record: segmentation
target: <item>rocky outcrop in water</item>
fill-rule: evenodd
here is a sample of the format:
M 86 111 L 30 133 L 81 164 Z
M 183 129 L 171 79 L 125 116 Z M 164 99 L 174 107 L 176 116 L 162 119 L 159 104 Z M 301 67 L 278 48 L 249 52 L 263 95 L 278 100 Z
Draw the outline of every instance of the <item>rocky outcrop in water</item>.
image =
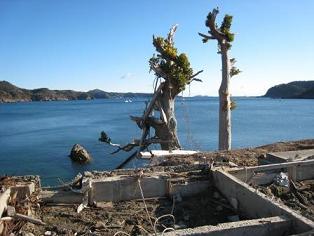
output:
M 90 162 L 92 158 L 91 156 L 85 148 L 79 144 L 75 144 L 72 148 L 70 155 L 71 160 L 75 162 L 81 163 L 85 163 Z

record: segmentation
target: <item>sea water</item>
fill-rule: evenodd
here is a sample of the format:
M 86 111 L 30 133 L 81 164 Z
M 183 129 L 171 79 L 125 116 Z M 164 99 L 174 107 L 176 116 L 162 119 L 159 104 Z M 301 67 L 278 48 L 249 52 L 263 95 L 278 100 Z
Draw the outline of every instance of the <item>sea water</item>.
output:
M 122 152 L 114 155 L 109 154 L 116 149 L 98 141 L 101 131 L 104 130 L 111 138 L 114 143 L 125 144 L 129 142 L 134 138 L 139 138 L 141 134 L 140 130 L 134 122 L 129 119 L 130 115 L 141 116 L 145 107 L 145 99 L 133 99 L 127 102 L 121 99 L 98 99 L 100 100 L 80 101 L 34 102 L 26 103 L 0 104 L 0 175 L 22 175 L 33 174 L 40 175 L 44 185 L 51 185 L 58 184 L 71 179 L 78 173 L 87 170 L 109 170 L 114 168 L 131 154 Z M 233 99 L 237 102 L 237 108 L 232 111 L 232 148 L 251 147 L 281 141 L 314 138 L 314 100 L 251 98 L 238 97 Z M 176 115 L 178 123 L 178 133 L 183 149 L 204 150 L 216 150 L 218 145 L 218 98 L 200 97 L 181 98 L 176 101 Z M 91 154 L 93 158 L 92 162 L 86 165 L 80 165 L 72 162 L 68 156 L 72 147 L 76 143 L 83 145 Z M 129 167 L 135 167 L 146 163 L 138 162 L 129 163 Z M 157 150 L 158 145 L 150 147 Z M 150 136 L 154 135 L 152 130 Z

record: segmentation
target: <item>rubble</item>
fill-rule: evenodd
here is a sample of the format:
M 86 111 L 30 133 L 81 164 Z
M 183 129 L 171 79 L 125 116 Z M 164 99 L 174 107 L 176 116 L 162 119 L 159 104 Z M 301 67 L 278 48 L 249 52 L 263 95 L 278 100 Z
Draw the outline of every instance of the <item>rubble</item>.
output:
M 216 235 L 263 235 L 267 232 L 277 235 L 301 233 L 306 233 L 314 229 L 313 216 L 313 171 L 314 159 L 257 166 L 251 166 L 241 167 L 240 161 L 236 162 L 226 152 L 222 152 L 220 157 L 205 157 L 199 153 L 194 155 L 200 155 L 200 161 L 196 164 L 187 163 L 190 159 L 183 164 L 172 166 L 168 164 L 137 169 L 123 169 L 112 171 L 92 171 L 77 175 L 71 183 L 56 187 L 49 188 L 40 186 L 40 180 L 38 176 L 11 177 L 7 176 L 0 178 L 0 235 L 99 235 L 150 235 L 154 234 L 171 235 L 191 235 L 212 233 Z

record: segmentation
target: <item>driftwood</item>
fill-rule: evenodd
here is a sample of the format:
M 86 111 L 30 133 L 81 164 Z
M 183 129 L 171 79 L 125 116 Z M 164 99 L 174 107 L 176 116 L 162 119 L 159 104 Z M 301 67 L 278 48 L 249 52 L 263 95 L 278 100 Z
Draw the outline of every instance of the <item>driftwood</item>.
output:
M 17 213 L 16 212 L 14 207 L 10 206 L 8 206 L 7 209 L 7 214 L 8 216 L 13 218 L 16 219 L 26 221 L 34 224 L 45 225 L 45 223 L 39 219 L 36 219 L 32 217 Z

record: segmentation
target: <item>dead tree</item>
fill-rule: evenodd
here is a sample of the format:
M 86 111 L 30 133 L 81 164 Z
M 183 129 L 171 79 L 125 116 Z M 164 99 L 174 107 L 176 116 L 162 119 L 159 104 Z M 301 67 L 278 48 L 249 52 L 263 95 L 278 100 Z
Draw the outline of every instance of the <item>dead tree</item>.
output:
M 158 53 L 149 59 L 150 70 L 153 71 L 156 77 L 156 81 L 153 96 L 146 108 L 142 116 L 131 116 L 131 119 L 137 123 L 138 127 L 142 130 L 142 134 L 140 140 L 135 140 L 131 143 L 123 147 L 119 146 L 116 152 L 122 150 L 129 151 L 138 146 L 139 148 L 137 153 L 143 150 L 153 143 L 160 144 L 162 150 L 172 150 L 181 148 L 177 133 L 177 123 L 175 115 L 175 99 L 178 94 L 184 90 L 186 85 L 190 84 L 193 80 L 201 81 L 195 77 L 203 71 L 199 71 L 194 74 L 189 62 L 188 58 L 185 53 L 178 54 L 177 50 L 174 45 L 174 35 L 177 28 L 177 24 L 170 29 L 167 38 L 153 36 L 153 44 L 157 52 Z M 103 134 L 101 140 L 112 145 L 110 138 L 104 133 Z M 148 138 L 151 128 L 153 128 L 155 132 L 153 137 Z M 153 116 L 155 110 L 158 116 Z
M 230 78 L 241 71 L 234 66 L 235 62 L 235 58 L 229 59 L 228 52 L 231 47 L 231 43 L 234 39 L 234 34 L 230 32 L 231 25 L 232 21 L 232 16 L 226 14 L 220 27 L 217 26 L 216 22 L 216 17 L 219 12 L 218 8 L 211 11 L 213 12 L 209 12 L 205 25 L 209 28 L 208 35 L 200 33 L 199 34 L 202 38 L 204 44 L 209 40 L 218 40 L 218 53 L 221 54 L 222 64 L 222 79 L 221 84 L 219 90 L 219 150 L 231 150 L 231 110 L 234 106 L 234 102 L 231 101 L 230 94 Z

